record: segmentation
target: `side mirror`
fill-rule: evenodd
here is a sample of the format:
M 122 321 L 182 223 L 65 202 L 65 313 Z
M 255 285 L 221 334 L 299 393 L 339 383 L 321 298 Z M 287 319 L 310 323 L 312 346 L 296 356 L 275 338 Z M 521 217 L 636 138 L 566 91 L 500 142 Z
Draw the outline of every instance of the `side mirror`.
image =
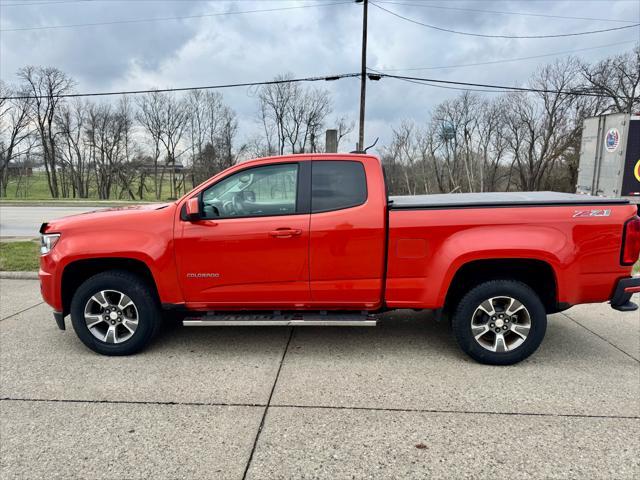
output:
M 198 221 L 201 217 L 199 197 L 197 196 L 187 200 L 186 205 L 186 216 L 189 221 Z

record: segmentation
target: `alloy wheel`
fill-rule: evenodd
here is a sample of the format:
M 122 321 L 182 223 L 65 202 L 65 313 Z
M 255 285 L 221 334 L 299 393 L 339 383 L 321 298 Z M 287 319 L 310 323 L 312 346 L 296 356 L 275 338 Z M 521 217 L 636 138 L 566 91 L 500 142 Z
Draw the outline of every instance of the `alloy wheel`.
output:
M 84 308 L 84 319 L 88 330 L 97 339 L 106 343 L 117 344 L 129 340 L 134 334 L 138 326 L 138 309 L 132 300 L 122 292 L 115 290 L 101 290 L 90 297 Z
M 474 312 L 471 319 L 471 331 L 476 342 L 487 350 L 499 353 L 513 351 L 522 345 L 528 337 L 531 327 L 531 317 L 526 307 L 517 299 L 507 296 L 496 296 L 483 301 Z

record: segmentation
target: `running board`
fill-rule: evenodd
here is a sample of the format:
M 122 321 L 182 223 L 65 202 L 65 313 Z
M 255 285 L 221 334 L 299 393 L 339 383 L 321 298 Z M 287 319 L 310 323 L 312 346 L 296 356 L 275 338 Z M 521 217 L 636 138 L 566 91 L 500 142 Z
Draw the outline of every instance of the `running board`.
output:
M 224 313 L 210 314 L 200 317 L 191 317 L 183 320 L 183 326 L 376 326 L 377 320 L 374 315 L 341 313 L 340 314 L 306 313 L 297 312 L 289 314 L 280 314 L 276 313 L 272 314 L 242 314 Z

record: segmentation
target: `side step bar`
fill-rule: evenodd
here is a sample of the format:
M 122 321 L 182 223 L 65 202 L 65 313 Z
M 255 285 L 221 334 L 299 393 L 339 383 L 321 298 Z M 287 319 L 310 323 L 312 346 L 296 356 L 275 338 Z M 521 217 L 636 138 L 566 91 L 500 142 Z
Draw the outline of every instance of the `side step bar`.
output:
M 183 326 L 376 326 L 378 320 L 375 316 L 366 314 L 355 314 L 345 313 L 333 314 L 296 312 L 289 314 L 269 313 L 261 314 L 225 313 L 209 314 L 199 317 L 191 317 L 183 320 Z

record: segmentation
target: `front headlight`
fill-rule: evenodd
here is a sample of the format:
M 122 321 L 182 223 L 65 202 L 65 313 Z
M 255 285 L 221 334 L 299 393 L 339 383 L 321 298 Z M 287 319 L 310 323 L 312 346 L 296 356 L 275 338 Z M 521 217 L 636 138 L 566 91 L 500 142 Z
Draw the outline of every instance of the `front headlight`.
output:
M 41 242 L 40 251 L 41 255 L 45 255 L 49 253 L 54 247 L 60 238 L 60 234 L 45 234 L 41 236 Z

